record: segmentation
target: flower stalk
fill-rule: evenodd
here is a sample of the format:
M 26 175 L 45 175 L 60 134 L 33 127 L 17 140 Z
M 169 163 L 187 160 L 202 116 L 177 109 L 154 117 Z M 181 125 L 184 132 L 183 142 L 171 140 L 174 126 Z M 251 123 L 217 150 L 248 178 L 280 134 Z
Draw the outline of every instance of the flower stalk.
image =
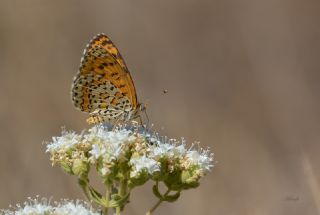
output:
M 108 183 L 105 183 L 106 188 L 106 192 L 105 196 L 106 200 L 106 204 L 109 205 L 110 195 L 112 187 L 112 185 Z M 103 214 L 105 215 L 109 215 L 109 207 L 104 207 L 104 209 Z
M 160 205 L 164 200 L 163 199 L 159 199 L 157 203 L 145 214 L 148 215 L 152 215 L 152 214 Z M 169 194 L 171 190 L 169 189 L 164 193 L 163 197 L 164 195 L 164 198 L 166 198 L 168 194 Z

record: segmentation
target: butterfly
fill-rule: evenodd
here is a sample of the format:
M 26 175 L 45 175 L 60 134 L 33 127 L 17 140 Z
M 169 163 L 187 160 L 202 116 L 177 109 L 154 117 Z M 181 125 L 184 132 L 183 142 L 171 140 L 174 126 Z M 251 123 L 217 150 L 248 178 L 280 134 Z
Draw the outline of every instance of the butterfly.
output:
M 124 60 L 119 51 L 112 41 L 104 34 L 98 34 L 89 42 L 84 51 L 81 60 L 80 67 L 73 81 L 71 93 L 72 101 L 76 108 L 91 115 L 86 121 L 90 124 L 104 122 L 109 122 L 113 123 L 122 121 L 123 122 L 127 122 L 141 116 L 140 112 L 145 110 L 145 106 L 138 102 L 135 87 L 129 71 Z

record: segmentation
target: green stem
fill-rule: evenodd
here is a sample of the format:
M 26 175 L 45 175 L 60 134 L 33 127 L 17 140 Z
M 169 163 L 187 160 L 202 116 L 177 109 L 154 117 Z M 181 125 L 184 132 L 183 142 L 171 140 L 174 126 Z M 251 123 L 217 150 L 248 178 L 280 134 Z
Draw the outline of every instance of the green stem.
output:
M 121 209 L 122 208 L 118 207 L 116 209 L 116 215 L 121 215 Z
M 151 215 L 163 201 L 161 200 L 160 200 L 145 214 L 147 215 Z
M 111 185 L 108 183 L 104 184 L 106 185 L 106 201 L 107 205 L 109 205 L 110 195 L 111 189 Z M 102 214 L 107 215 L 109 214 L 109 210 L 108 209 L 110 208 L 106 207 L 104 209 L 104 213 Z
M 87 185 L 88 181 L 87 183 L 88 180 L 85 180 L 78 178 L 78 183 L 79 185 L 82 189 L 84 194 L 88 200 L 89 201 L 91 201 Z
M 120 197 L 126 196 L 125 195 L 127 191 L 127 179 L 125 178 L 121 180 L 119 186 L 118 193 Z M 116 210 L 116 215 L 120 215 L 121 213 L 121 207 L 117 207 Z
M 151 215 L 160 205 L 160 204 L 164 201 L 160 199 L 146 214 L 147 215 Z M 169 188 L 163 196 L 165 197 L 169 194 L 171 190 Z

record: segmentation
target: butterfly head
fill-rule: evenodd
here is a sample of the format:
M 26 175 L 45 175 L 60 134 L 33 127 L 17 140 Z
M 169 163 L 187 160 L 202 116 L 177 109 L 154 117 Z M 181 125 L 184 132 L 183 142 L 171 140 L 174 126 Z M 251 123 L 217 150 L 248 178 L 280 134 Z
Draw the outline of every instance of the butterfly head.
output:
M 146 109 L 147 105 L 142 103 L 139 103 L 135 109 L 131 109 L 130 111 L 125 111 L 124 114 L 124 120 L 126 121 L 133 120 L 141 116 L 141 113 L 146 111 Z

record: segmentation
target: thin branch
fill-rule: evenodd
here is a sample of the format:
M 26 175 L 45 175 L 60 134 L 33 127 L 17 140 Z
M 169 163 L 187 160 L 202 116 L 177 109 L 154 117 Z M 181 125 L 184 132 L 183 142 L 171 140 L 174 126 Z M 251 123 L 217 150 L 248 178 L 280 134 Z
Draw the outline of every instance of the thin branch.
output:
M 164 200 L 160 200 L 145 214 L 147 215 L 151 215 L 160 205 L 163 201 Z M 169 188 L 163 196 L 165 197 L 169 194 L 171 190 Z

